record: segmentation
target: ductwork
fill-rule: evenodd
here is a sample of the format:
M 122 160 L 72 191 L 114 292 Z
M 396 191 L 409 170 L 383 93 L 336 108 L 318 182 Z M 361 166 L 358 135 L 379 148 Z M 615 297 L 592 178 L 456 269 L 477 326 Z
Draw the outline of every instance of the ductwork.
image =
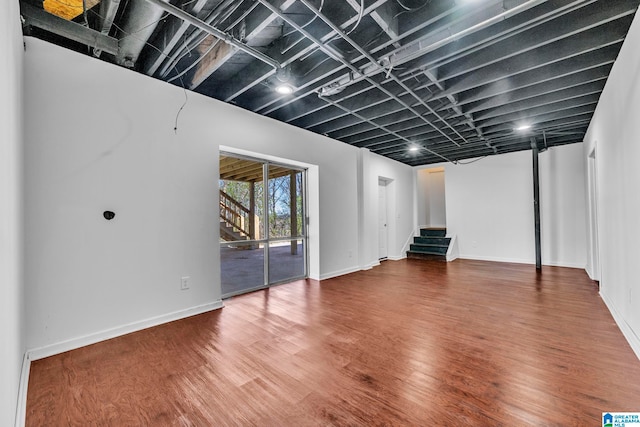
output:
M 131 0 L 123 14 L 126 19 L 121 27 L 121 33 L 118 37 L 119 41 L 119 51 L 116 57 L 116 62 L 120 65 L 131 68 L 134 66 L 147 40 L 149 40 L 162 17 L 164 10 L 144 0 Z
M 274 59 L 236 39 L 231 35 L 224 32 L 214 27 L 206 22 L 163 0 L 146 0 L 146 1 L 179 18 L 212 35 L 220 39 L 226 43 L 233 46 L 277 69 L 281 68 L 280 63 Z

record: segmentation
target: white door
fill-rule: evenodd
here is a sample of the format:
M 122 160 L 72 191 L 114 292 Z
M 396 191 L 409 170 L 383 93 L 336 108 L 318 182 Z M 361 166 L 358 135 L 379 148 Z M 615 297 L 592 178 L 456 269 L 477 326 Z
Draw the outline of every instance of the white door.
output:
M 387 205 L 387 191 L 386 182 L 380 180 L 379 185 L 379 201 L 378 205 L 379 209 L 379 230 L 378 234 L 379 250 L 379 259 L 386 259 L 388 255 L 388 248 L 387 250 L 388 242 Z

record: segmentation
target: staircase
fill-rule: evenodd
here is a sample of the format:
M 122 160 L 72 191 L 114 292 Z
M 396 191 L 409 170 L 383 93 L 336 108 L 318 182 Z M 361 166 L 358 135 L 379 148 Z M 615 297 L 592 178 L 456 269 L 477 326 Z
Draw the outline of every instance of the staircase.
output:
M 233 226 L 231 225 L 225 220 L 221 218 L 220 221 L 220 237 L 225 241 L 236 241 L 249 239 L 246 235 L 235 230 Z
M 254 238 L 250 224 L 255 218 L 249 209 L 220 189 L 220 195 L 219 199 L 220 205 L 220 236 L 223 241 L 232 241 L 249 240 Z
M 407 258 L 414 259 L 426 259 L 446 261 L 446 255 L 451 239 L 446 237 L 446 228 L 425 228 L 420 230 L 420 236 L 414 237 L 414 242 L 410 245 L 410 249 L 407 253 Z

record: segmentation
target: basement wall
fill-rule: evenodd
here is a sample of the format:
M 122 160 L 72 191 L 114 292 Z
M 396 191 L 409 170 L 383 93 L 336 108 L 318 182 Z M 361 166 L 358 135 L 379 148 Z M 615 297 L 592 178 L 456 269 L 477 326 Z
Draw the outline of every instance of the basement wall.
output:
M 388 254 L 386 259 L 393 260 L 405 258 L 409 243 L 414 235 L 414 193 L 415 181 L 413 168 L 371 152 L 366 149 L 361 149 L 360 154 L 362 158 L 363 172 L 362 190 L 358 193 L 363 200 L 363 207 L 361 208 L 363 229 L 361 233 L 360 252 L 363 257 L 360 267 L 364 269 L 378 264 L 379 248 L 379 179 L 386 181 Z
M 425 168 L 416 168 L 416 178 L 417 192 L 420 196 L 419 203 L 416 204 L 417 212 L 417 220 L 418 228 L 427 228 L 431 227 L 435 228 L 446 227 L 445 179 L 444 168 L 440 167 L 434 168 L 429 167 Z
M 456 235 L 461 258 L 535 264 L 532 157 L 531 150 L 488 157 L 470 164 L 442 164 L 430 166 L 445 166 L 446 213 L 448 234 Z M 542 260 L 544 264 L 580 268 L 585 268 L 586 262 L 584 173 L 582 158 L 582 143 L 551 148 L 539 154 Z M 417 204 L 425 204 L 422 192 L 418 197 Z
M 41 357 L 195 312 L 211 309 L 221 305 L 217 184 L 219 147 L 310 166 L 310 189 L 312 278 L 327 278 L 373 265 L 378 260 L 361 245 L 360 233 L 377 233 L 377 229 L 368 229 L 370 211 L 359 208 L 372 205 L 369 193 L 359 196 L 358 189 L 375 185 L 380 174 L 398 183 L 397 202 L 405 206 L 410 229 L 413 221 L 412 167 L 367 153 L 365 161 L 361 150 L 191 92 L 174 132 L 175 117 L 186 96 L 182 89 L 33 38 L 26 38 L 25 70 L 26 136 L 26 263 L 27 346 L 32 357 Z M 400 242 L 410 234 L 398 223 L 406 221 L 403 213 L 396 218 L 397 239 L 390 246 L 390 253 L 401 254 Z M 191 290 L 180 291 L 180 276 L 191 276 Z M 101 214 L 107 209 L 117 213 L 113 221 L 106 221 Z
M 600 293 L 636 354 L 640 356 L 640 285 L 638 265 L 640 258 L 640 170 L 637 163 L 640 158 L 640 78 L 640 17 L 636 16 L 608 79 L 585 138 L 583 160 L 586 166 L 590 154 L 595 150 L 597 226 L 597 237 L 599 241 L 600 279 Z M 592 275 L 595 269 L 590 264 L 587 269 Z M 589 187 L 586 179 L 584 186 Z
M 24 337 L 24 308 L 22 278 L 22 109 L 22 88 L 23 48 L 18 1 L 2 1 L 0 5 L 0 69 L 0 146 L 0 426 L 12 426 L 16 420 L 16 413 L 23 356 L 25 350 Z

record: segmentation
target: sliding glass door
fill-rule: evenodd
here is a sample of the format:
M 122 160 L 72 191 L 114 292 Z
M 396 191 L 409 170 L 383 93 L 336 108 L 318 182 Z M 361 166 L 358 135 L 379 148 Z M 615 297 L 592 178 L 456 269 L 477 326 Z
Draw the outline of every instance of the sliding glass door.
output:
M 305 188 L 306 190 L 306 171 L 295 167 L 224 153 L 220 154 L 220 237 L 222 290 L 223 298 L 263 288 L 273 284 L 291 281 L 307 276 Z
M 268 258 L 268 277 L 270 283 L 284 282 L 292 278 L 305 276 L 305 249 L 304 238 L 305 234 L 304 207 L 304 175 L 302 171 L 269 164 L 268 195 L 269 235 Z

